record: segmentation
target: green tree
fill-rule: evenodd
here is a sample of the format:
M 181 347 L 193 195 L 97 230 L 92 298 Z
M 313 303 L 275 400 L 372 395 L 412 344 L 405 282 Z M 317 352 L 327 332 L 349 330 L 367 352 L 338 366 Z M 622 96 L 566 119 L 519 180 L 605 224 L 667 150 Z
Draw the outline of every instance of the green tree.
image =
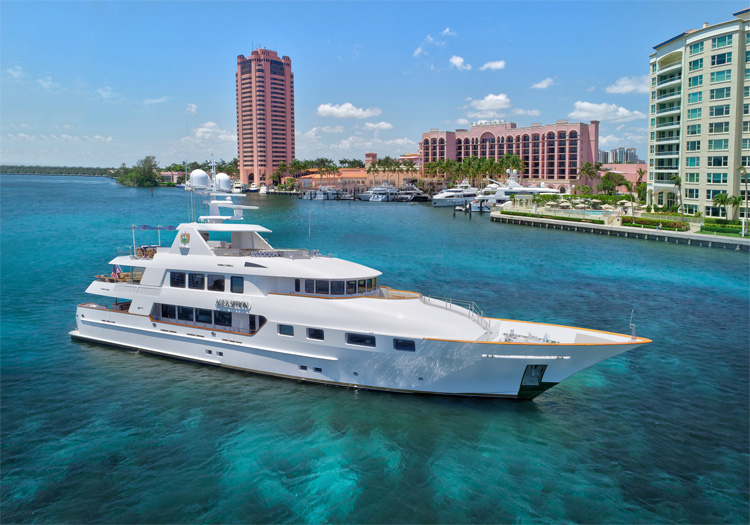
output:
M 732 218 L 737 219 L 740 207 L 743 203 L 742 197 L 738 195 L 733 195 L 728 198 L 728 205 L 732 206 L 733 210 Z
M 582 185 L 591 188 L 592 183 L 599 178 L 597 166 L 588 162 L 583 164 L 579 170 L 577 182 L 576 186 Z
M 126 186 L 139 187 L 150 187 L 157 186 L 158 182 L 156 172 L 158 168 L 158 164 L 154 156 L 147 156 L 142 159 L 138 160 L 135 166 L 128 170 L 126 174 L 122 174 L 123 168 L 125 168 L 125 164 L 120 168 L 117 179 L 118 183 Z
M 676 173 L 671 175 L 669 180 L 673 183 L 678 191 L 679 199 L 679 204 L 681 216 L 681 220 L 684 224 L 684 210 L 682 196 L 682 184 L 681 177 Z
M 730 205 L 729 197 L 727 193 L 722 191 L 721 193 L 716 194 L 713 198 L 713 202 L 714 206 L 717 206 L 724 209 L 724 215 L 726 219 L 728 217 L 727 212 L 727 206 Z
M 622 173 L 607 172 L 601 177 L 601 182 L 598 186 L 599 191 L 609 195 L 613 195 L 617 193 L 617 187 L 623 186 L 630 190 L 631 188 L 631 184 Z

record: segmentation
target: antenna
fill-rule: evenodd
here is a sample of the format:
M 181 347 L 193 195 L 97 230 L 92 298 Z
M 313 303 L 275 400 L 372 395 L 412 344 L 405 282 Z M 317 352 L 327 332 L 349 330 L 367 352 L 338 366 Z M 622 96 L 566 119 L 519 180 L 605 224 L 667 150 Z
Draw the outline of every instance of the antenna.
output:
M 635 325 L 632 323 L 634 310 L 631 310 L 631 314 L 630 323 L 629 325 L 631 329 L 632 333 L 631 337 L 632 339 L 636 339 L 636 325 Z

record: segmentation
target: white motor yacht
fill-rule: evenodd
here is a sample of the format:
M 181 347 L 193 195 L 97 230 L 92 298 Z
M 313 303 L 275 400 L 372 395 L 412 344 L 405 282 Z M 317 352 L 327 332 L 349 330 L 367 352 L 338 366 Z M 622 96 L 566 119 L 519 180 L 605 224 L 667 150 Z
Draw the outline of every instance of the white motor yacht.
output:
M 374 202 L 389 201 L 393 201 L 399 190 L 387 183 L 374 187 L 364 192 L 359 195 L 360 200 L 367 201 L 372 200 L 372 196 L 378 195 L 379 197 L 372 201 Z
M 430 200 L 430 197 L 423 191 L 419 188 L 413 185 L 409 185 L 404 187 L 398 192 L 394 198 L 395 201 L 402 202 L 426 202 Z
M 260 189 L 258 185 L 257 186 L 255 182 L 252 182 L 249 187 L 248 190 L 248 192 L 252 193 L 259 192 Z
M 601 361 L 650 342 L 633 334 L 627 335 L 573 327 L 486 317 L 474 303 L 432 297 L 416 292 L 395 290 L 381 284 L 378 270 L 306 249 L 275 249 L 263 236 L 271 231 L 259 225 L 238 223 L 244 212 L 258 208 L 232 203 L 229 193 L 212 193 L 207 217 L 179 225 L 172 246 L 140 246 L 135 243 L 109 261 L 114 271 L 96 276 L 85 291 L 102 299 L 77 305 L 75 330 L 69 333 L 75 339 L 300 381 L 392 392 L 531 399 L 574 374 Z M 235 211 L 232 217 L 220 215 L 221 208 Z
M 461 183 L 453 188 L 448 188 L 440 192 L 432 197 L 432 205 L 435 207 L 441 207 L 457 205 L 463 205 L 475 199 L 479 190 L 471 186 L 466 180 Z

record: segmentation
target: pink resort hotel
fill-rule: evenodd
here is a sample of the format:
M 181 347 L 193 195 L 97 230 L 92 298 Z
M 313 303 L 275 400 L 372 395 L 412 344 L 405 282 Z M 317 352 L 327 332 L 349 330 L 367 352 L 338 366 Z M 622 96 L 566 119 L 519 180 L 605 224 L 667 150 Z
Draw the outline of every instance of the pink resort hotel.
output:
M 436 129 L 423 133 L 420 148 L 422 165 L 443 159 L 461 160 L 468 157 L 493 158 L 497 160 L 507 154 L 516 154 L 525 162 L 524 183 L 536 184 L 544 182 L 547 186 L 570 193 L 580 167 L 585 163 L 596 163 L 598 153 L 598 121 L 593 121 L 589 124 L 579 123 L 570 123 L 566 120 L 559 120 L 554 124 L 543 125 L 536 122 L 525 128 L 518 128 L 515 122 L 481 122 L 472 124 L 469 130 L 443 131 Z
M 282 161 L 289 163 L 295 158 L 294 78 L 291 68 L 291 59 L 286 56 L 280 59 L 276 52 L 260 48 L 253 51 L 248 59 L 243 55 L 237 56 L 236 90 L 239 174 L 243 184 L 254 182 L 258 184 L 263 176 L 269 177 Z

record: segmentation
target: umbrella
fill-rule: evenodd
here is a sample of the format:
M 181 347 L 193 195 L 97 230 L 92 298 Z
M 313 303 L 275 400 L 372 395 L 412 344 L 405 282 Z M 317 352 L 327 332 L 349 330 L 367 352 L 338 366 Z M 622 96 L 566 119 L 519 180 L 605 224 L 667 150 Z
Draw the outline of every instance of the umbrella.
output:
M 595 199 L 591 199 L 590 202 L 595 203 L 599 203 L 603 201 L 596 199 Z
M 603 209 L 608 210 L 613 210 L 614 208 L 614 207 L 608 204 L 606 204 L 602 206 Z
M 617 202 L 618 205 L 623 205 L 628 204 L 631 202 L 626 200 L 622 200 Z
M 575 208 L 580 209 L 587 207 L 583 204 L 579 204 L 575 206 Z
M 621 205 L 625 207 L 634 206 L 634 204 L 630 202 L 625 202 L 625 204 Z
M 562 207 L 570 207 L 571 205 L 571 203 L 567 201 L 564 201 L 560 203 L 561 208 Z

